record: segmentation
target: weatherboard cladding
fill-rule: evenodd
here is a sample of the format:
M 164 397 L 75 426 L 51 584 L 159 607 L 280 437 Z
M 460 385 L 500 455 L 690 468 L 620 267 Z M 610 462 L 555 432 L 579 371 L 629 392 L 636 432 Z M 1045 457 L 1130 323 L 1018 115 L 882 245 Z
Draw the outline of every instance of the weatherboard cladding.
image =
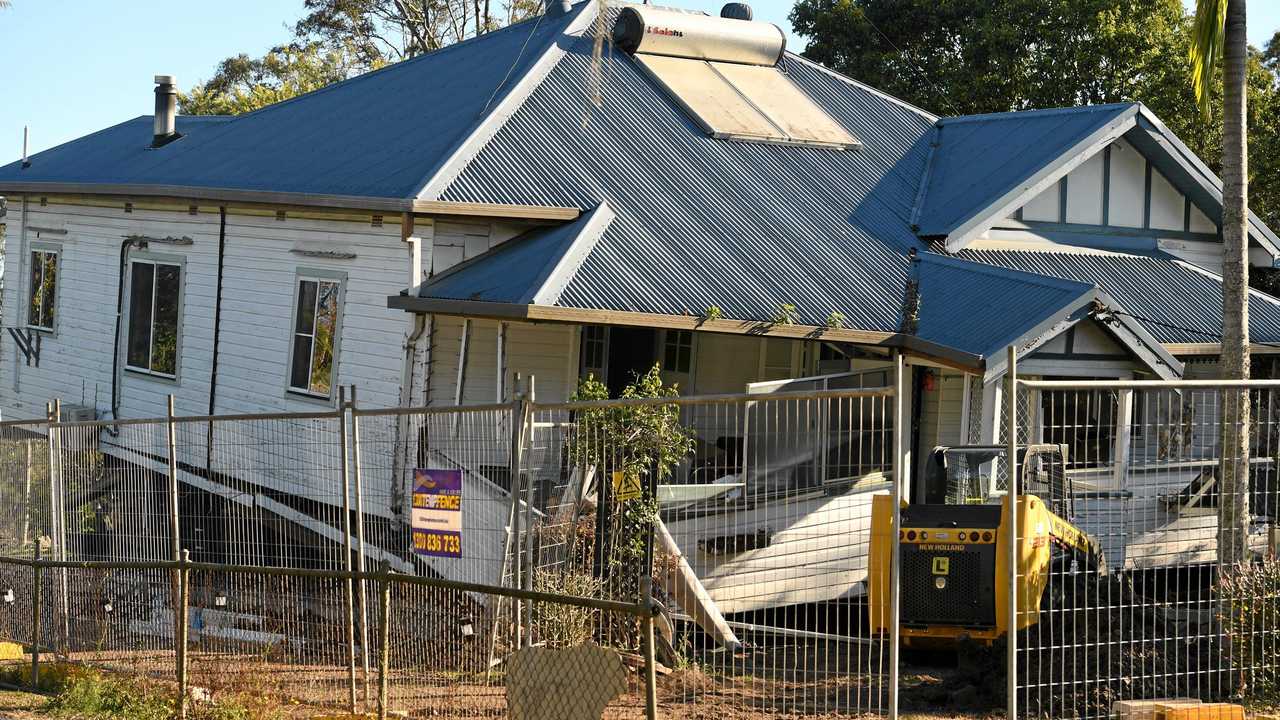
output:
M 498 102 L 574 18 L 575 12 L 535 19 L 387 67 L 242 116 L 209 120 L 179 116 L 177 130 L 185 136 L 159 149 L 150 149 L 152 117 L 138 118 L 32 156 L 30 168 L 22 169 L 19 162 L 0 167 L 0 182 L 88 182 L 104 184 L 145 184 L 394 198 L 414 198 L 430 170 L 469 134 L 491 104 Z
M 1105 291 L 1128 312 L 1134 315 L 1161 343 L 1217 343 L 1222 329 L 1221 282 L 1214 277 L 1167 256 L 1152 256 L 992 250 L 962 250 L 956 256 L 967 260 L 1095 284 Z M 1251 293 L 1249 314 L 1251 339 L 1255 342 L 1280 342 L 1280 301 L 1255 291 Z
M 606 52 L 600 66 L 600 105 L 594 105 L 587 89 L 593 86 L 590 37 L 576 40 L 548 75 L 440 196 L 441 200 L 593 207 L 606 199 L 618 215 L 561 294 L 561 306 L 698 315 L 710 306 L 718 306 L 726 317 L 769 319 L 781 304 L 795 304 L 802 324 L 822 325 L 831 312 L 843 313 L 850 328 L 896 330 L 907 266 L 903 252 L 920 245 L 907 224 L 927 148 L 923 142 L 933 118 L 788 55 L 783 68 L 797 84 L 866 145 L 860 150 L 846 151 L 713 139 L 698 129 L 623 52 Z
M 926 237 L 946 235 L 1038 171 L 1055 161 L 1076 144 L 1136 106 L 1129 103 L 1049 110 L 947 118 L 938 121 L 937 145 L 928 168 L 927 185 L 923 193 L 916 223 L 919 234 Z

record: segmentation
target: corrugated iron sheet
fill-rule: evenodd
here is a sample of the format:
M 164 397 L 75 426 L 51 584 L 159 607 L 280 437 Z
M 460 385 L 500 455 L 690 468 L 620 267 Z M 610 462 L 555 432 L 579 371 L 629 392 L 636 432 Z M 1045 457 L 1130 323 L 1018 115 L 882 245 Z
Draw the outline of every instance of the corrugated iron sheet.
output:
M 141 117 L 32 156 L 30 168 L 22 169 L 17 162 L 0 167 L 0 182 L 79 182 L 109 184 L 146 184 L 395 198 L 413 198 L 425 175 L 470 133 L 492 99 L 496 104 L 587 4 L 571 12 L 521 23 L 236 118 L 213 121 L 179 117 L 178 130 L 186 136 L 157 150 L 147 148 L 151 140 L 151 116 Z
M 851 327 L 878 330 L 896 329 L 907 267 L 904 251 L 921 245 L 906 225 L 927 149 L 923 142 L 933 119 L 789 55 L 784 67 L 794 81 L 865 145 L 861 150 L 843 151 L 708 138 L 624 53 L 606 53 L 600 68 L 600 106 L 594 105 L 588 92 L 593 80 L 590 38 L 580 39 L 441 196 L 443 200 L 564 205 L 586 208 L 607 200 L 618 216 L 561 296 L 566 306 L 695 315 L 714 304 L 728 317 L 768 320 L 782 303 L 796 306 L 802 323 L 821 325 L 831 312 L 843 313 Z
M 973 354 L 988 357 L 1000 352 L 1035 326 L 1059 315 L 1064 318 L 1087 301 L 1093 289 L 1093 284 L 976 263 L 931 253 L 919 255 L 919 322 L 916 334 L 923 339 Z
M 1217 343 L 1222 331 L 1222 283 L 1209 274 L 1189 267 L 1168 256 L 981 250 L 963 250 L 957 256 L 968 260 L 1096 284 L 1132 314 L 1160 341 L 1166 343 Z M 1280 301 L 1252 290 L 1249 309 L 1251 339 L 1256 342 L 1280 342 Z

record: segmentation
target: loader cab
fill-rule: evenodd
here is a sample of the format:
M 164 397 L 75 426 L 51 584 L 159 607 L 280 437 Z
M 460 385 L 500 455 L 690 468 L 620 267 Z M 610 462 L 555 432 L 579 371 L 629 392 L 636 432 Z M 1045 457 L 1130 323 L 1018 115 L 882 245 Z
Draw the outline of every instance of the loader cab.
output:
M 1008 492 L 1007 467 L 1007 448 L 1003 446 L 975 446 L 955 447 L 939 446 L 928 455 L 920 497 L 924 505 L 998 505 Z M 1039 444 L 1018 447 L 1017 471 L 1020 478 L 1018 494 L 1033 494 L 1044 500 L 1055 514 L 1068 519 L 1074 514 L 1070 481 L 1066 472 L 1067 446 L 1060 444 Z

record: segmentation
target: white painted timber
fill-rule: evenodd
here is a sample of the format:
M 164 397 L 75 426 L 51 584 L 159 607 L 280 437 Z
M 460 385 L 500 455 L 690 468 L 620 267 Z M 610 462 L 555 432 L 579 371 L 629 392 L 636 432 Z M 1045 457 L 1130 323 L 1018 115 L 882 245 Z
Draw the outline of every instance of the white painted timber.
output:
M 1067 223 L 1102 225 L 1104 220 L 1103 213 L 1103 194 L 1104 188 L 1103 177 L 1105 166 L 1104 153 L 1098 152 L 1069 173 L 1067 177 L 1067 195 L 1065 217 Z
M 1185 199 L 1161 173 L 1153 168 L 1151 172 L 1150 219 L 1150 227 L 1156 229 L 1180 231 L 1184 229 L 1185 213 Z
M 1110 162 L 1110 176 L 1108 202 L 1110 225 L 1139 228 L 1143 226 L 1145 199 L 1145 186 L 1146 158 L 1124 140 L 1118 140 L 1111 145 Z
M 1061 186 L 1059 182 L 1046 189 L 1025 205 L 1022 209 L 1022 216 L 1024 220 L 1050 222 L 1059 222 L 1061 218 Z

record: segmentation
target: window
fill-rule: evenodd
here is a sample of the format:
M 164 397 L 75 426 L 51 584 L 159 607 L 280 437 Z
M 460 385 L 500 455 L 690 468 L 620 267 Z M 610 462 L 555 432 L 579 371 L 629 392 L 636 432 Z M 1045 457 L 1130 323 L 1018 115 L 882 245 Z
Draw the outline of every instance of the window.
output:
M 580 368 L 580 377 L 594 376 L 599 382 L 607 382 L 607 370 L 608 328 L 604 326 L 592 325 L 583 327 L 581 333 Z
M 54 247 L 33 249 L 30 254 L 31 270 L 31 279 L 29 297 L 28 326 L 35 329 L 52 332 L 54 328 L 56 305 L 56 293 L 59 264 L 59 251 Z
M 171 378 L 176 377 L 178 364 L 178 347 L 182 266 L 178 263 L 149 259 L 131 259 L 130 264 L 128 339 L 126 349 L 126 367 L 131 370 Z
M 667 330 L 665 334 L 663 358 L 663 370 L 673 373 L 687 374 L 691 372 L 693 349 L 693 332 L 688 330 Z
M 300 276 L 297 282 L 290 364 L 289 391 L 322 398 L 331 398 L 336 360 L 342 285 L 341 279 L 309 276 Z

